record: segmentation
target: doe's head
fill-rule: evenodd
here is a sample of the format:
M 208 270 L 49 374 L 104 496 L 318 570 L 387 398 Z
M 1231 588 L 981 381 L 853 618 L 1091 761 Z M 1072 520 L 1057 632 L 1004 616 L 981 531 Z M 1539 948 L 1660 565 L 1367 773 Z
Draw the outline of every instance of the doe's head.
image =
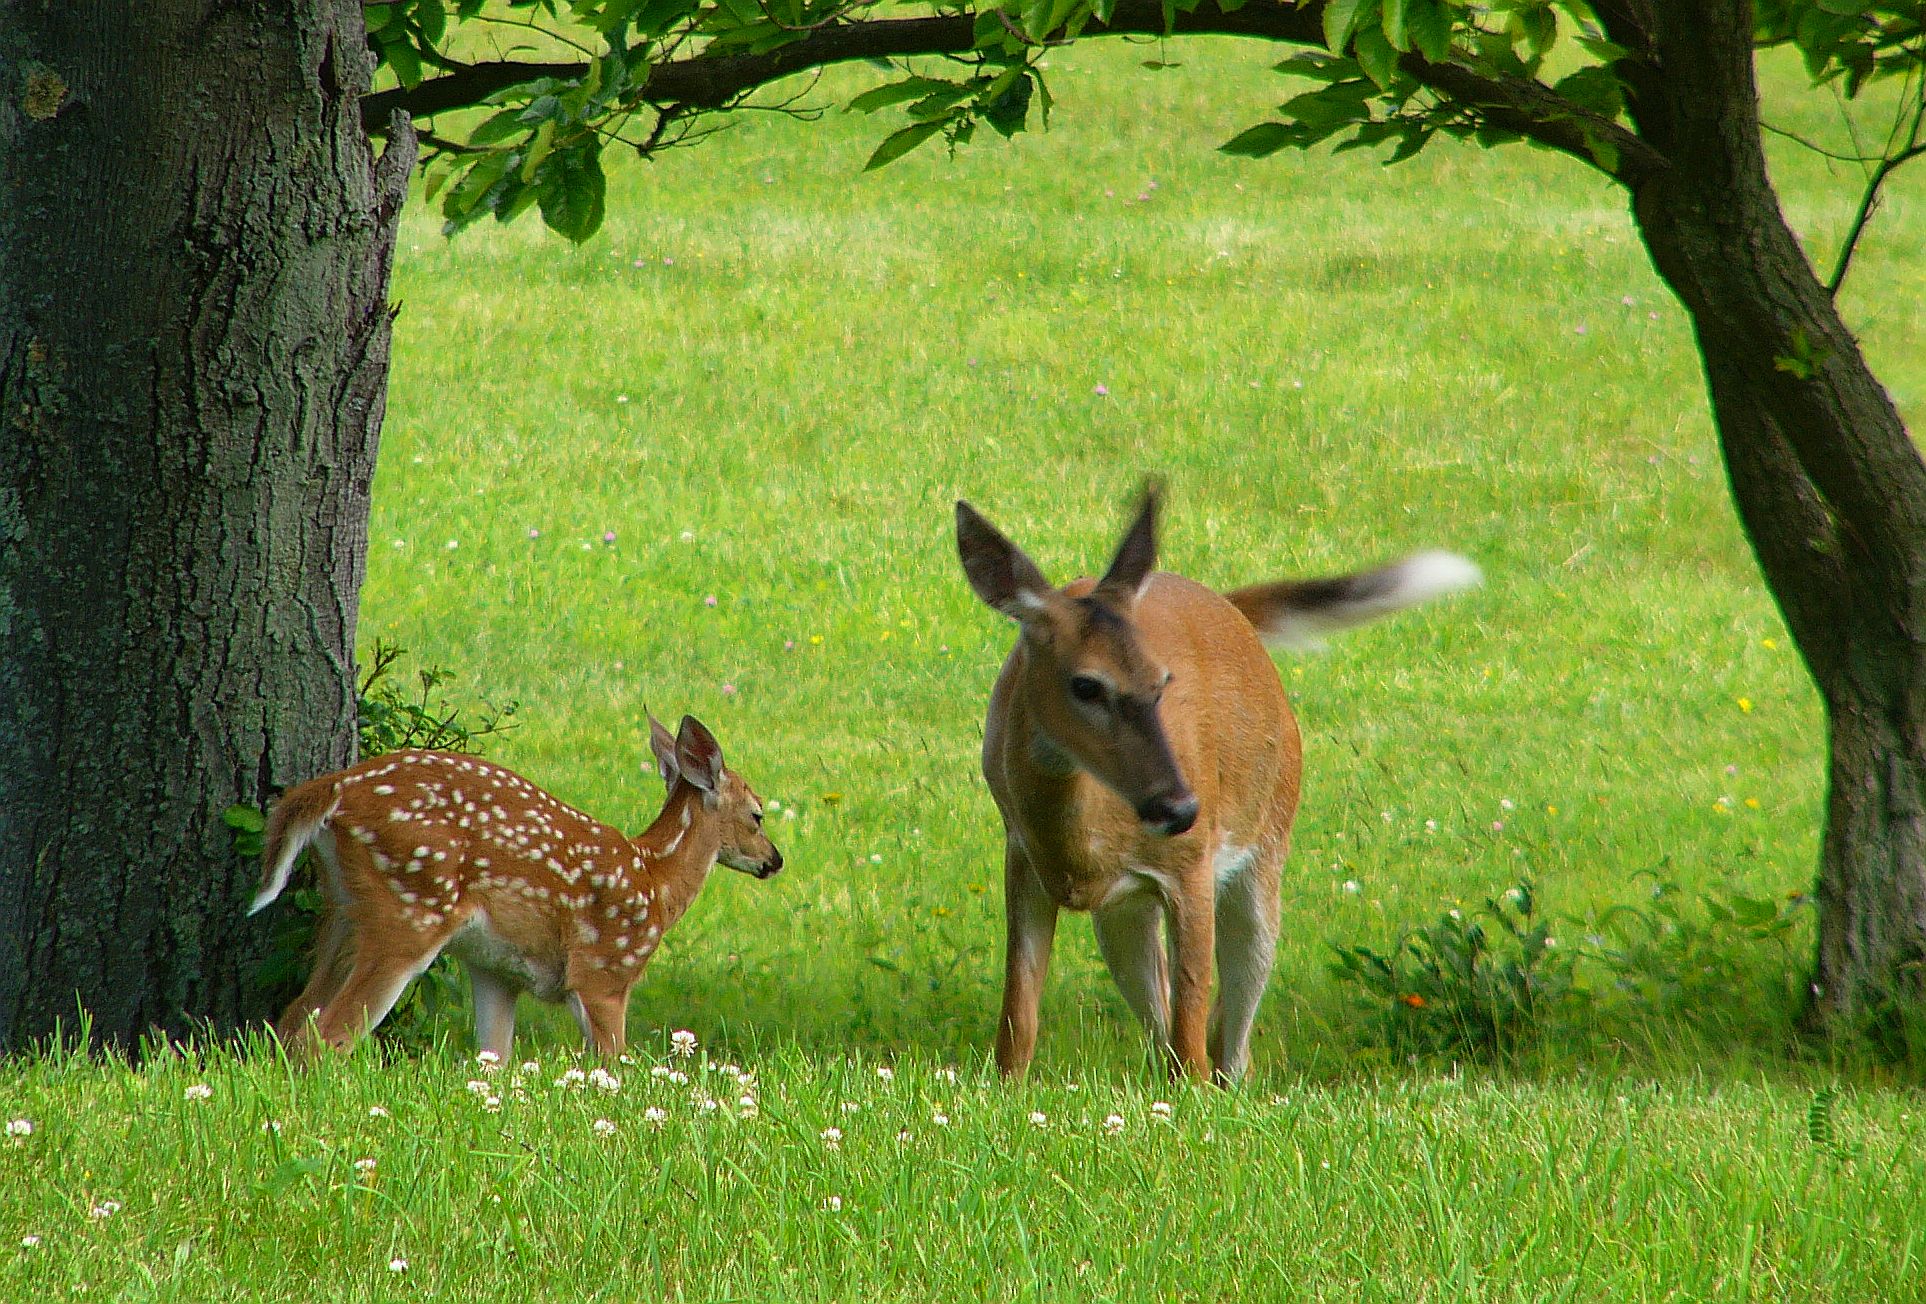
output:
M 688 784 L 699 793 L 703 806 L 719 819 L 722 835 L 717 860 L 731 868 L 765 880 L 782 869 L 783 856 L 764 832 L 764 808 L 762 800 L 740 776 L 725 766 L 720 747 L 710 730 L 692 715 L 684 715 L 675 736 L 650 714 L 650 741 L 660 774 L 672 792 L 680 781 Z
M 1019 689 L 1030 712 L 1052 744 L 1124 800 L 1149 830 L 1174 837 L 1194 824 L 1199 805 L 1175 762 L 1158 709 L 1171 674 L 1146 648 L 1132 616 L 1155 565 L 1158 491 L 1148 486 L 1104 576 L 1092 586 L 1074 585 L 1066 590 L 1051 585 L 1028 556 L 965 501 L 956 503 L 958 549 L 971 588 L 985 603 L 1020 623 L 1029 669 Z

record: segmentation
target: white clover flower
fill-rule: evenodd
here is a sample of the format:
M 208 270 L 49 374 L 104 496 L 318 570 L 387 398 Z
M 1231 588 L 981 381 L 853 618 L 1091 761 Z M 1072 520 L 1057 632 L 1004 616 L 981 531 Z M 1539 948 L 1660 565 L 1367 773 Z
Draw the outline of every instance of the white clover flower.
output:
M 643 1118 L 646 1122 L 659 1128 L 665 1123 L 669 1116 L 666 1110 L 657 1106 L 651 1106 L 644 1110 Z
M 957 1070 L 953 1067 L 945 1067 L 937 1071 L 936 1077 L 948 1083 L 955 1083 L 958 1077 Z
M 1150 1107 L 1150 1113 L 1154 1118 L 1164 1121 L 1170 1121 L 1173 1116 L 1173 1108 L 1170 1103 L 1163 1101 L 1154 1101 Z
M 107 1199 L 93 1206 L 90 1210 L 90 1218 L 97 1220 L 103 1220 L 111 1217 L 120 1211 L 123 1206 L 117 1200 Z
M 752 1095 L 744 1094 L 737 1102 L 738 1116 L 742 1118 L 754 1118 L 759 1116 L 759 1105 L 757 1099 Z
M 932 1113 L 932 1122 L 935 1126 L 944 1127 L 949 1126 L 951 1121 L 948 1115 L 939 1110 Z
M 718 1101 L 705 1095 L 696 1099 L 695 1104 L 698 1111 L 704 1113 L 714 1112 L 719 1108 Z
M 691 1056 L 695 1053 L 697 1046 L 697 1039 L 694 1033 L 685 1029 L 680 1029 L 673 1032 L 670 1037 L 671 1049 L 674 1054 L 685 1057 Z
M 354 1161 L 352 1165 L 357 1172 L 366 1175 L 374 1172 L 378 1166 L 377 1160 L 371 1157 L 364 1157 Z
M 33 1122 L 29 1118 L 22 1117 L 9 1120 L 5 1127 L 5 1135 L 10 1138 L 24 1138 L 32 1135 L 34 1128 Z
M 587 1078 L 588 1083 L 603 1091 L 612 1093 L 620 1091 L 622 1083 L 619 1078 L 603 1069 L 598 1067 L 588 1073 Z
M 673 1071 L 665 1065 L 655 1065 L 650 1071 L 652 1078 L 661 1079 L 668 1079 Z
M 22 1237 L 20 1246 L 24 1249 L 33 1249 L 38 1247 L 42 1244 L 42 1239 L 40 1235 L 31 1233 Z
M 502 1104 L 501 1096 L 490 1094 L 483 1098 L 481 1106 L 485 1112 L 495 1113 L 500 1111 Z
M 592 1130 L 599 1136 L 607 1137 L 614 1135 L 617 1129 L 616 1124 L 607 1118 L 598 1118 L 592 1124 Z
M 895 1079 L 895 1074 L 893 1069 L 887 1066 L 878 1065 L 875 1070 L 876 1076 L 883 1082 L 891 1082 Z
M 843 1207 L 843 1202 L 841 1197 L 836 1195 L 827 1196 L 822 1207 L 827 1211 L 832 1212 L 840 1212 Z
M 1342 885 L 1342 890 L 1349 894 L 1358 894 L 1361 890 L 1361 885 L 1356 879 L 1346 879 Z
M 379 1118 L 383 1119 L 391 1117 L 390 1112 L 385 1108 L 379 1105 L 369 1107 L 368 1116 L 372 1118 Z
M 624 1066 L 633 1067 L 637 1062 L 633 1056 L 625 1052 L 618 1056 L 618 1062 Z
M 1126 1121 L 1120 1114 L 1112 1113 L 1105 1117 L 1102 1126 L 1105 1133 L 1112 1136 L 1120 1134 L 1126 1126 Z
M 840 1107 L 842 1113 L 846 1115 L 852 1115 L 860 1112 L 861 1106 L 859 1103 L 851 1101 L 843 1101 Z
M 674 1085 L 687 1085 L 690 1080 L 687 1074 L 681 1071 L 671 1071 L 667 1076 L 667 1080 Z
M 587 1074 L 579 1068 L 570 1068 L 563 1073 L 561 1077 L 555 1080 L 555 1085 L 559 1087 L 574 1087 L 579 1088 L 587 1082 Z
M 466 1090 L 473 1094 L 485 1096 L 492 1093 L 493 1089 L 491 1084 L 484 1080 L 472 1079 L 466 1082 Z
M 707 1066 L 716 1072 L 726 1076 L 739 1077 L 741 1073 L 740 1067 L 732 1063 L 724 1063 Z
M 827 1150 L 839 1150 L 843 1135 L 842 1129 L 833 1126 L 823 1130 L 820 1134 L 820 1138 Z
M 1046 1127 L 1048 1123 L 1047 1115 L 1042 1111 L 1032 1111 L 1028 1116 L 1028 1121 L 1034 1126 L 1039 1128 Z
M 532 1060 L 524 1061 L 520 1066 L 520 1072 L 524 1075 L 534 1075 L 541 1072 L 541 1064 L 537 1061 Z
M 282 1131 L 282 1125 L 279 1121 L 271 1120 L 266 1120 L 260 1125 L 260 1129 L 263 1133 L 278 1134 Z
M 913 1135 L 908 1128 L 900 1129 L 896 1136 L 896 1140 L 900 1143 L 910 1143 L 913 1139 Z
M 483 1073 L 492 1073 L 498 1071 L 501 1065 L 501 1056 L 495 1052 L 488 1050 L 480 1050 L 474 1059 Z
M 183 1093 L 183 1098 L 188 1101 L 202 1101 L 212 1098 L 213 1090 L 209 1084 L 203 1083 L 198 1083 L 188 1086 Z
M 388 1270 L 394 1274 L 401 1274 L 408 1271 L 408 1262 L 404 1257 L 396 1256 L 389 1261 Z

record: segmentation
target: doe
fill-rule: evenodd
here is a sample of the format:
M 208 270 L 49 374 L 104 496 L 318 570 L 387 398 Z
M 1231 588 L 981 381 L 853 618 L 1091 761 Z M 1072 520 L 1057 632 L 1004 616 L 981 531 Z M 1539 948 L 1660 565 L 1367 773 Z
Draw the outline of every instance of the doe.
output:
M 342 1050 L 382 1021 L 406 987 L 445 949 L 461 958 L 470 977 L 479 1047 L 506 1059 L 511 1049 L 517 995 L 524 990 L 547 1002 L 567 1002 L 591 1048 L 610 1058 L 623 1051 L 628 995 L 663 935 L 686 911 L 717 862 L 765 879 L 779 871 L 784 859 L 763 831 L 763 803 L 738 775 L 726 768 L 715 737 L 699 720 L 685 715 L 675 738 L 650 716 L 651 747 L 668 791 L 662 811 L 635 840 L 563 803 L 504 767 L 450 752 L 410 751 L 378 757 L 290 789 L 273 809 L 265 837 L 262 881 L 249 913 L 259 912 L 282 892 L 302 848 L 314 850 L 323 898 L 312 977 L 275 1026 L 281 1039 L 300 1058 L 320 1044 Z
M 1383 567 L 1337 578 L 1265 584 L 1220 594 L 1178 575 L 1154 572 L 1158 494 L 1148 490 L 1104 577 L 1054 588 L 1028 556 L 964 501 L 956 504 L 957 543 L 968 580 L 981 600 L 1019 623 L 1021 633 L 992 691 L 983 744 L 983 770 L 1005 825 L 1006 967 L 995 1058 L 1005 1074 L 1024 1072 L 1034 1055 L 1041 993 L 1060 909 L 1091 911 L 1101 953 L 1124 998 L 1175 1072 L 1232 1083 L 1247 1069 L 1250 1027 L 1271 971 L 1280 916 L 1280 872 L 1299 795 L 1301 751 L 1299 731 L 1264 643 L 1312 645 L 1321 631 L 1352 625 L 1480 582 L 1478 568 L 1454 553 L 1424 552 Z M 1219 991 L 1206 1019 L 1214 955 Z

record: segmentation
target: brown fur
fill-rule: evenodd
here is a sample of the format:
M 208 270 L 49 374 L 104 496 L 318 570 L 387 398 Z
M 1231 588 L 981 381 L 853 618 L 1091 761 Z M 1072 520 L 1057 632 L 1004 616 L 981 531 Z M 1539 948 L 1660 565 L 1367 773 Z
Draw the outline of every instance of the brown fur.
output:
M 993 689 L 985 729 L 983 768 L 1006 828 L 1006 973 L 995 1055 L 1004 1073 L 1023 1072 L 1035 1052 L 1038 1005 L 1059 909 L 1092 912 L 1104 958 L 1128 1001 L 1174 1069 L 1191 1076 L 1236 1079 L 1247 1065 L 1249 1027 L 1269 975 L 1279 921 L 1281 869 L 1298 800 L 1302 758 L 1299 732 L 1276 669 L 1249 618 L 1218 593 L 1175 574 L 1153 573 L 1157 500 L 1150 494 L 1103 579 L 1052 588 L 1026 555 L 966 504 L 958 503 L 959 551 L 973 587 L 987 603 L 1019 621 L 1023 630 Z M 1341 580 L 1242 589 L 1237 595 L 1269 621 L 1343 605 Z M 1378 614 L 1400 604 L 1363 584 Z M 1078 679 L 1097 681 L 1100 697 L 1078 701 Z M 1208 1008 L 1214 957 L 1219 987 L 1216 1006 Z
M 514 998 L 522 991 L 570 1004 L 590 1044 L 610 1057 L 623 1049 L 628 995 L 658 943 L 689 906 L 717 860 L 763 878 L 777 871 L 783 858 L 760 829 L 761 802 L 739 777 L 724 767 L 712 735 L 687 716 L 675 740 L 652 720 L 652 745 L 670 790 L 661 813 L 644 833 L 632 840 L 493 763 L 451 753 L 408 751 L 373 759 L 298 786 L 284 795 L 269 818 L 257 910 L 278 895 L 301 843 L 314 847 L 324 899 L 311 980 L 277 1023 L 277 1032 L 296 1055 L 310 1054 L 317 1043 L 341 1049 L 381 1021 L 408 982 L 451 945 L 463 959 L 474 984 L 478 1042 L 505 1058 L 512 1043 Z

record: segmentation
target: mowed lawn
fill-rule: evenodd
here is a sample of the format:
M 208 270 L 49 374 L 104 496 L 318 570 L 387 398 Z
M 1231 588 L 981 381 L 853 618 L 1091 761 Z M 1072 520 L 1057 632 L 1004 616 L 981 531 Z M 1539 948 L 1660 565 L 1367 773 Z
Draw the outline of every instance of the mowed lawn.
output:
M 700 715 L 765 799 L 789 868 L 767 883 L 720 871 L 638 988 L 619 1091 L 572 1081 L 573 1029 L 523 1004 L 527 1069 L 481 1075 L 460 1022 L 426 1059 L 363 1057 L 296 1076 L 263 1051 L 127 1066 L 54 1059 L 0 1065 L 0 1114 L 34 1130 L 0 1145 L 0 1297 L 411 1299 L 1902 1299 L 1921 1292 L 1919 1094 L 1904 1076 L 1801 1049 L 1788 1029 L 1806 939 L 1743 957 L 1744 983 L 1681 1011 L 1612 1000 L 1506 1067 L 1398 1055 L 1327 967 L 1333 943 L 1388 948 L 1403 929 L 1531 880 L 1568 948 L 1658 884 L 1782 899 L 1811 885 L 1824 777 L 1819 707 L 1732 517 L 1688 324 L 1645 260 L 1619 192 L 1560 156 L 1442 146 L 1389 171 L 1364 153 L 1233 161 L 1212 149 L 1300 87 L 1268 71 L 1278 50 L 1193 40 L 1156 76 L 1136 66 L 1156 50 L 1117 43 L 1054 54 L 1052 130 L 859 173 L 893 117 L 745 115 L 694 149 L 615 169 L 606 231 L 574 250 L 530 221 L 443 240 L 432 208 L 418 203 L 402 240 L 395 370 L 375 502 L 362 633 L 459 672 L 452 696 L 520 704 L 489 754 L 589 812 L 638 830 L 659 805 L 643 713 Z M 1165 1086 L 1078 919 L 1061 927 L 1035 1074 L 1019 1089 L 985 1071 L 1001 974 L 1001 828 L 976 766 L 984 701 L 1013 631 L 969 594 L 954 555 L 951 503 L 967 496 L 1061 580 L 1102 567 L 1144 475 L 1169 482 L 1163 565 L 1217 586 L 1345 570 L 1423 546 L 1460 549 L 1486 568 L 1485 589 L 1279 661 L 1306 735 L 1305 796 L 1286 879 L 1280 962 L 1239 1093 Z M 1902 173 L 1858 257 L 1842 302 L 1914 428 L 1926 421 L 1926 185 Z M 1851 175 L 1774 145 L 1788 211 L 1825 265 L 1858 197 Z M 1806 133 L 1838 130 L 1791 66 L 1771 64 L 1768 118 Z M 874 75 L 836 73 L 805 101 L 833 107 Z M 670 1057 L 667 1029 L 694 1030 L 698 1056 Z

